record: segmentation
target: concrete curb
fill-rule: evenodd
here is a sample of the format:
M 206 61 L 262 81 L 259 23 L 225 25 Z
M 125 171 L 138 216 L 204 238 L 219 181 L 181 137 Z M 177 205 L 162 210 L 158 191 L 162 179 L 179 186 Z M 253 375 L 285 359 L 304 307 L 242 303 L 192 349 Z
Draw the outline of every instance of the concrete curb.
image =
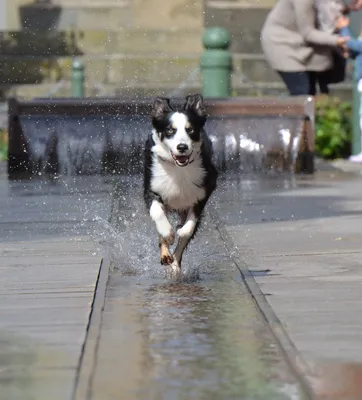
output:
M 223 242 L 229 253 L 231 258 L 240 272 L 243 280 L 255 303 L 269 327 L 278 344 L 283 355 L 293 374 L 299 383 L 302 390 L 307 399 L 312 400 L 316 398 L 307 378 L 313 376 L 311 371 L 285 330 L 281 322 L 264 296 L 247 265 L 241 262 L 241 254 L 238 254 L 237 258 L 232 255 L 237 251 L 231 237 L 228 233 L 225 228 L 217 225 L 217 229 Z
M 330 173 L 336 172 L 349 174 L 354 175 L 361 176 L 362 168 L 362 163 L 357 163 L 344 159 L 339 159 L 328 161 L 319 158 L 315 158 L 315 166 L 316 172 L 332 172 Z
M 6 174 L 7 174 L 7 161 L 0 160 L 0 173 L 1 175 Z
M 77 373 L 74 386 L 73 400 L 85 400 L 91 398 L 91 384 L 97 360 L 97 352 L 99 343 L 102 319 L 102 315 L 105 303 L 106 292 L 110 269 L 111 261 L 107 258 L 103 258 L 101 262 L 92 304 L 85 338 L 83 344 L 81 355 L 79 361 Z

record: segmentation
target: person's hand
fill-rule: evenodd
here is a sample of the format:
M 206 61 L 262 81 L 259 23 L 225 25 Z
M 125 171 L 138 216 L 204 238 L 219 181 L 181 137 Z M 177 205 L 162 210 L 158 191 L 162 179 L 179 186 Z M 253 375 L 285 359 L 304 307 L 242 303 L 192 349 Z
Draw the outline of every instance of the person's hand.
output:
M 338 37 L 337 42 L 337 47 L 346 48 L 346 44 L 349 39 L 350 41 L 350 37 Z
M 339 37 L 337 40 L 337 47 L 339 47 L 341 49 L 342 53 L 345 58 L 348 58 L 349 54 L 349 52 L 346 44 L 347 42 L 350 38 L 348 37 Z
M 361 9 L 362 7 L 362 0 L 352 0 L 352 1 L 349 6 L 350 9 L 354 11 L 357 11 Z
M 341 15 L 337 20 L 336 24 L 336 28 L 339 30 L 348 26 L 349 26 L 349 22 L 350 22 L 348 17 Z

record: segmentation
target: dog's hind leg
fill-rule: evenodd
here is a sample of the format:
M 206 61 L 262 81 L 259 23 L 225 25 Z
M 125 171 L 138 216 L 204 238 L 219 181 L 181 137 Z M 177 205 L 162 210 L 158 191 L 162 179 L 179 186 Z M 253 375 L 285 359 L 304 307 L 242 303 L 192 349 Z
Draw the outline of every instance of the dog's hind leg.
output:
M 180 214 L 181 220 L 183 227 L 179 228 L 177 232 L 179 239 L 174 252 L 174 261 L 172 265 L 174 270 L 181 270 L 181 265 L 182 257 L 183 253 L 194 233 L 198 220 L 193 210 L 194 209 L 190 209 L 187 214 Z
M 181 227 L 185 224 L 188 213 L 187 211 L 183 210 L 181 211 L 179 211 L 178 214 L 180 218 L 180 224 L 178 224 L 176 229 L 179 230 L 177 229 L 183 228 Z
M 172 264 L 172 266 L 175 271 L 180 270 L 181 270 L 181 266 L 182 256 L 184 251 L 188 244 L 190 240 L 190 237 L 180 237 L 176 246 L 174 253 L 174 260 Z

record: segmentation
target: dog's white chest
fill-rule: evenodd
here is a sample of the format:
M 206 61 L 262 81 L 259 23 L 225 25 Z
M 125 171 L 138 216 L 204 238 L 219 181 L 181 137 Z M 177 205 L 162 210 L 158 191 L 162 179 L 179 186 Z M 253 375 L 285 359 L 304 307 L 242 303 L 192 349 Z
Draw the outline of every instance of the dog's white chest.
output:
M 155 192 L 159 194 L 167 206 L 174 210 L 186 209 L 194 205 L 205 197 L 205 191 L 202 186 L 204 177 L 206 172 L 201 165 L 201 160 L 197 159 L 193 162 L 185 167 L 179 167 L 169 162 L 164 162 L 155 157 L 152 169 L 151 189 Z

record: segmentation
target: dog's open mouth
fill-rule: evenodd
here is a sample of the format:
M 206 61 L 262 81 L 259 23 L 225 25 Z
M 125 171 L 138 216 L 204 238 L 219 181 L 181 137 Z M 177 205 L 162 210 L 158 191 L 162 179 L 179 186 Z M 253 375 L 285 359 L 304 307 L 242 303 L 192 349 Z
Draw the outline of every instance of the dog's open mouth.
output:
M 188 165 L 190 157 L 190 155 L 187 156 L 183 155 L 176 155 L 171 152 L 171 154 L 177 165 L 182 167 Z

